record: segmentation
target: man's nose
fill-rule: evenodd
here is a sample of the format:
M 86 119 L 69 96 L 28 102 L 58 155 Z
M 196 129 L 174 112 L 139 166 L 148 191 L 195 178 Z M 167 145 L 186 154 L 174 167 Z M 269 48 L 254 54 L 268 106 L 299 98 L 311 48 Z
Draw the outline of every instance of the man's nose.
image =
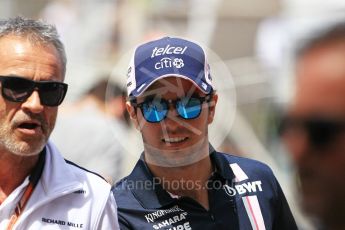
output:
M 166 117 L 166 122 L 170 122 L 175 123 L 176 126 L 176 120 L 177 120 L 179 115 L 177 111 L 176 105 L 172 103 L 169 103 L 168 105 L 168 109 Z
M 169 103 L 168 106 L 168 116 L 171 115 L 169 116 L 177 117 L 179 115 L 177 111 L 176 104 L 172 103 Z
M 39 113 L 43 111 L 44 107 L 41 103 L 40 99 L 39 94 L 35 89 L 27 100 L 22 103 L 22 108 L 29 111 L 33 113 Z

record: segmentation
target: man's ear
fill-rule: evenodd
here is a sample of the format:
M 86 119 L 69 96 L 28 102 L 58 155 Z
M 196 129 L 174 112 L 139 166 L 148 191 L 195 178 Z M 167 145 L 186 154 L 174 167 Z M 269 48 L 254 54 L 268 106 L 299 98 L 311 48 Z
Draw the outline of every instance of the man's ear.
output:
M 126 108 L 131 120 L 132 120 L 132 121 L 134 125 L 137 130 L 140 130 L 139 126 L 139 122 L 137 117 L 136 108 L 132 106 L 130 102 L 128 100 L 126 103 Z
M 209 103 L 209 111 L 208 120 L 208 124 L 211 124 L 213 121 L 215 114 L 216 105 L 218 100 L 218 95 L 216 94 L 215 93 L 212 97 L 211 101 Z

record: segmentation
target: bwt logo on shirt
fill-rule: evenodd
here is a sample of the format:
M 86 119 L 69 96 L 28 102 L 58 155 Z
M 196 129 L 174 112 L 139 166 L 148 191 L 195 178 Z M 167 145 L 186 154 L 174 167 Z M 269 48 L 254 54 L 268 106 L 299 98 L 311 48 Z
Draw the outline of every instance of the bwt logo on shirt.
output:
M 227 185 L 228 184 L 223 185 L 223 187 L 226 193 L 230 196 L 234 196 L 237 194 L 242 195 L 247 193 L 262 192 L 263 190 L 261 184 L 262 186 L 262 182 L 260 181 L 252 181 L 254 182 L 250 182 L 239 184 L 234 186 L 235 188 L 232 187 Z
M 173 59 L 166 57 L 164 58 L 163 58 L 158 62 L 155 65 L 155 69 L 169 68 L 173 67 L 178 68 L 178 69 L 183 67 L 184 65 L 184 63 L 182 59 L 180 58 L 175 58 Z

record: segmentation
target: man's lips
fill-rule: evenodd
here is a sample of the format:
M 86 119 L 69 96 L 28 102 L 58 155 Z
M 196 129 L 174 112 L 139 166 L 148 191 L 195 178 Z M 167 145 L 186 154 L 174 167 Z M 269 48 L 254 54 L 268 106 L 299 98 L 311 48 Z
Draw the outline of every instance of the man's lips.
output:
M 32 121 L 23 121 L 18 123 L 17 128 L 18 129 L 22 132 L 26 134 L 35 134 L 39 132 L 41 133 L 42 131 L 42 126 L 40 122 L 31 120 Z

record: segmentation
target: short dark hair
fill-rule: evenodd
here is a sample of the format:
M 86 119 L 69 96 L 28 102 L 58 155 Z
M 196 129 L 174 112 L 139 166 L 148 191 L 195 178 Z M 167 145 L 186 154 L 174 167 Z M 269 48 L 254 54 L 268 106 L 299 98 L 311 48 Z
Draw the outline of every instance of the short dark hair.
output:
M 23 37 L 27 37 L 32 44 L 52 44 L 58 51 L 63 68 L 63 76 L 66 72 L 66 66 L 67 60 L 65 51 L 64 46 L 60 39 L 57 31 L 55 26 L 47 23 L 41 20 L 36 20 L 25 18 L 20 16 L 16 16 L 18 17 L 5 19 L 0 19 L 0 38 L 9 35 L 13 35 Z
M 337 43 L 344 42 L 345 45 L 345 22 L 339 22 L 337 23 L 322 29 L 318 31 L 311 36 L 307 39 L 302 42 L 302 45 L 297 48 L 296 56 L 297 58 L 302 56 L 311 50 L 320 46 L 329 44 L 330 43 Z

